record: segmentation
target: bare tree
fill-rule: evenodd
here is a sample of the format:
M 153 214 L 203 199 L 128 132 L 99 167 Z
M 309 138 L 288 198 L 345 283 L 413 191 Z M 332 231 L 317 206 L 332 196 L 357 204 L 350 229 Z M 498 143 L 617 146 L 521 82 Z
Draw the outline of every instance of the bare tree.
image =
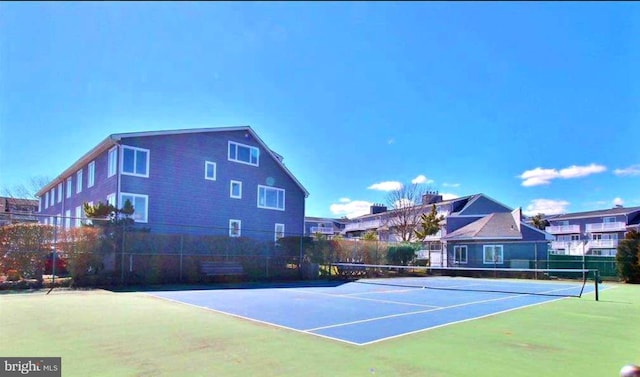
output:
M 22 184 L 16 185 L 12 188 L 4 187 L 2 191 L 3 195 L 11 198 L 26 199 L 38 199 L 36 193 L 43 187 L 47 184 L 51 182 L 51 178 L 44 176 L 36 176 L 30 178 L 26 184 Z
M 403 242 L 409 242 L 415 238 L 415 231 L 421 223 L 421 216 L 426 210 L 428 204 L 423 202 L 423 196 L 432 192 L 429 188 L 421 184 L 412 183 L 410 184 L 404 184 L 399 188 L 388 193 L 386 200 L 389 210 L 384 217 L 384 223 L 389 232 L 398 235 Z

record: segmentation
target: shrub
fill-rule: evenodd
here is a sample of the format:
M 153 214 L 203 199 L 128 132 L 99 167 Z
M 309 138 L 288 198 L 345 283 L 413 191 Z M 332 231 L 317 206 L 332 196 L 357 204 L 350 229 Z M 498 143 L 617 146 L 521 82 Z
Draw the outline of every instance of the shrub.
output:
M 400 246 L 393 246 L 388 248 L 387 255 L 387 259 L 391 264 L 400 265 L 407 265 L 415 259 L 415 247 L 408 245 L 402 245 Z
M 640 233 L 634 230 L 632 230 L 625 235 L 625 239 L 620 241 L 617 248 L 616 261 L 618 274 L 622 280 L 628 283 L 640 283 L 640 266 L 639 262 L 640 248 Z

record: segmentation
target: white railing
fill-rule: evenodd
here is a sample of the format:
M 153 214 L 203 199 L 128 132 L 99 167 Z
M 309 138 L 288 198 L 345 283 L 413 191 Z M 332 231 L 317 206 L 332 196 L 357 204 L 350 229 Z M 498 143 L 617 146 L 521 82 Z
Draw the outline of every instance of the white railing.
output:
M 551 249 L 555 251 L 554 254 L 575 255 L 584 255 L 586 249 L 584 242 L 580 241 L 551 241 Z M 563 253 L 558 253 L 557 250 L 563 250 Z
M 614 231 L 626 231 L 626 224 L 623 222 L 607 222 L 609 223 L 604 223 L 586 224 L 586 232 L 593 232 Z
M 335 232 L 334 231 L 333 227 L 317 226 L 311 226 L 310 229 L 311 233 L 316 234 L 314 233 L 328 234 L 332 234 Z
M 554 234 L 569 233 L 580 233 L 580 226 L 578 225 L 558 225 L 554 226 L 549 226 L 544 229 L 548 233 Z
M 602 239 L 600 240 L 592 240 L 587 243 L 587 249 L 602 248 L 612 249 L 613 248 L 617 248 L 618 244 L 619 241 L 614 239 Z
M 367 221 L 355 222 L 351 223 L 347 223 L 345 227 L 345 231 L 354 231 L 363 230 L 376 229 L 380 227 L 381 225 L 381 221 L 379 220 L 369 220 Z
M 442 236 L 442 230 L 439 230 L 436 234 L 425 237 L 425 241 L 427 241 L 440 240 Z

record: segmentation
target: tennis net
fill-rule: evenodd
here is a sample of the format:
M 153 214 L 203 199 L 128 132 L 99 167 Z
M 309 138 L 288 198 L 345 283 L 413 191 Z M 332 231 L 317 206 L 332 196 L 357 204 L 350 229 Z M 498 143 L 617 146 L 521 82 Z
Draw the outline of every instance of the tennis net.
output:
M 482 268 L 446 267 L 403 266 L 350 263 L 332 263 L 330 270 L 333 278 L 367 284 L 396 286 L 413 288 L 503 293 L 568 297 L 582 297 L 588 280 L 593 280 L 596 299 L 598 299 L 598 270 L 578 269 L 534 269 L 512 268 Z

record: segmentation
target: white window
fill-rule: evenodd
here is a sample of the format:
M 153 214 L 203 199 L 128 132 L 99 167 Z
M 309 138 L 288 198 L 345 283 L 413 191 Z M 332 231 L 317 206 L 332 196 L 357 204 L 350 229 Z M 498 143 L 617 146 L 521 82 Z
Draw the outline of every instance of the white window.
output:
M 205 161 L 205 179 L 208 180 L 216 180 L 216 163 L 214 162 L 209 161 Z
M 240 237 L 241 235 L 241 220 L 238 220 L 233 219 L 229 220 L 229 236 L 232 237 Z
M 604 217 L 603 220 L 604 223 L 612 223 L 616 222 L 616 217 Z
M 114 206 L 115 208 L 116 204 L 116 198 L 115 193 L 113 193 L 108 195 L 107 194 L 106 200 L 107 198 L 107 204 L 110 204 Z
M 61 203 L 63 194 L 63 184 L 61 181 L 58 185 L 57 192 L 58 196 L 57 197 L 57 202 L 60 203 Z
M 124 174 L 143 177 L 149 177 L 149 150 L 146 149 L 124 146 L 122 148 L 122 173 Z
M 503 245 L 483 245 L 483 264 L 503 264 Z
M 460 246 L 454 246 L 454 263 L 461 264 L 466 264 L 468 261 L 467 251 L 467 247 L 466 245 L 462 245 Z
M 230 183 L 230 197 L 232 198 L 241 199 L 242 197 L 242 182 L 238 181 L 231 180 Z
M 260 208 L 281 210 L 285 210 L 285 190 L 282 189 L 258 185 L 258 207 Z
M 94 186 L 95 182 L 95 161 L 93 161 L 88 164 L 88 178 L 87 187 L 91 187 Z
M 231 161 L 257 166 L 259 165 L 259 149 L 255 147 L 250 146 L 234 142 L 229 141 L 228 148 L 228 159 Z
M 55 189 L 54 187 L 51 191 L 50 200 L 50 206 L 56 205 L 55 204 Z
M 66 198 L 70 198 L 72 193 L 72 177 L 68 177 L 66 181 Z
M 76 181 L 76 193 L 80 193 L 82 190 L 82 183 L 83 173 L 82 169 L 78 171 L 76 175 L 77 180 Z
M 123 208 L 126 200 L 130 201 L 134 208 L 134 213 L 131 217 L 135 222 L 142 223 L 148 223 L 148 196 L 146 195 L 126 193 L 121 193 L 120 200 L 119 208 Z
M 285 227 L 285 225 L 280 223 L 276 223 L 275 226 L 275 233 L 274 240 L 277 241 L 279 239 L 284 237 Z
M 45 194 L 44 207 L 45 209 L 48 208 L 49 204 L 49 192 L 46 192 Z
M 66 210 L 65 213 L 65 228 L 70 228 L 71 226 L 71 210 Z
M 82 208 L 81 206 L 77 206 L 75 210 L 75 227 L 80 227 L 82 223 L 82 217 L 83 213 Z
M 110 177 L 116 174 L 117 158 L 117 147 L 114 147 L 108 151 L 108 177 Z

